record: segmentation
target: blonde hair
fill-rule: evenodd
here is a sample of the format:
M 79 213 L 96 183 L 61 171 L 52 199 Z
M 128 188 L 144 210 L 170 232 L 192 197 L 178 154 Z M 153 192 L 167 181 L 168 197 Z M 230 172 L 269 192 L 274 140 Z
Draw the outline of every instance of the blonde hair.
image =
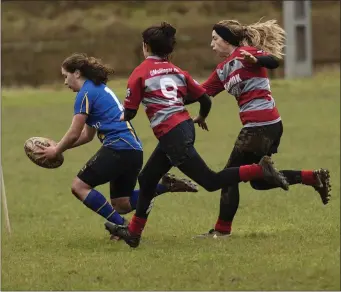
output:
M 242 25 L 239 21 L 235 20 L 222 20 L 216 24 L 226 27 L 241 40 L 240 43 L 241 46 L 252 46 L 258 48 L 267 52 L 280 59 L 284 56 L 283 49 L 285 45 L 285 36 L 286 34 L 283 28 L 278 25 L 276 20 L 269 20 L 262 23 L 260 19 L 258 22 L 248 25 Z

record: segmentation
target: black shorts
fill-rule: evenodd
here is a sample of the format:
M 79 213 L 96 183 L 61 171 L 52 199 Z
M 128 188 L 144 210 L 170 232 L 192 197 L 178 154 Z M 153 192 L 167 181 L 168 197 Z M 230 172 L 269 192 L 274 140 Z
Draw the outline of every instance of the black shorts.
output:
M 264 126 L 254 127 L 246 127 L 241 130 L 238 136 L 231 154 L 229 159 L 225 167 L 238 167 L 242 165 L 250 164 L 254 163 L 258 163 L 264 155 L 270 156 L 275 153 L 277 153 L 283 131 L 283 126 L 281 121 L 274 124 Z
M 79 172 L 77 176 L 84 182 L 94 188 L 97 186 L 110 182 L 110 198 L 130 197 L 136 185 L 138 176 L 143 164 L 143 152 L 136 150 L 116 150 L 106 147 L 101 147 L 97 153 L 91 158 Z
M 195 136 L 195 127 L 191 118 L 182 122 L 175 127 L 167 133 L 159 138 L 159 142 L 158 147 L 166 154 L 172 165 L 176 167 L 181 164 L 187 159 L 191 157 L 196 153 L 194 148 Z

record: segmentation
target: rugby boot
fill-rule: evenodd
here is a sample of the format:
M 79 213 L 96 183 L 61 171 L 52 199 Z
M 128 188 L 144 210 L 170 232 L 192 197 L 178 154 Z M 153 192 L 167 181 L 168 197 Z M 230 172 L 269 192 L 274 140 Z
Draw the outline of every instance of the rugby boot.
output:
M 105 225 L 106 230 L 108 230 L 110 234 L 118 237 L 121 239 L 123 239 L 129 246 L 133 248 L 137 248 L 139 246 L 141 237 L 140 235 L 134 235 L 129 232 L 128 227 L 129 226 L 117 225 L 110 222 L 106 222 Z
M 231 234 L 231 232 L 221 232 L 214 229 L 210 229 L 209 232 L 201 234 L 194 236 L 194 238 L 226 238 L 230 236 Z
M 313 185 L 313 187 L 319 194 L 324 205 L 328 204 L 329 201 L 331 196 L 331 192 L 330 175 L 329 170 L 320 168 L 322 169 L 314 170 L 313 173 L 316 179 L 316 185 Z
M 110 235 L 110 240 L 117 241 L 119 241 L 121 238 L 115 235 Z M 128 226 L 129 222 L 126 218 L 123 217 L 124 220 L 123 225 L 124 226 Z
M 198 192 L 198 188 L 196 184 L 191 181 L 191 180 L 183 178 L 181 179 L 176 177 L 174 174 L 167 173 L 162 177 L 161 184 L 166 187 L 168 192 Z

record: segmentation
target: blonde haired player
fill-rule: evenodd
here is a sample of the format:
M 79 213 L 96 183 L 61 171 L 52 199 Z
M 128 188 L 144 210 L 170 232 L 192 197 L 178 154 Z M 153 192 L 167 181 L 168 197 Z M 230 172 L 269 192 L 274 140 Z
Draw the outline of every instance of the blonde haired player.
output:
M 213 25 L 211 45 L 214 52 L 223 59 L 202 86 L 206 90 L 207 94 L 213 97 L 225 90 L 235 98 L 238 104 L 240 119 L 243 125 L 225 168 L 240 166 L 259 162 L 264 155 L 270 156 L 278 151 L 283 129 L 281 118 L 270 89 L 270 82 L 268 76 L 267 69 L 273 69 L 279 66 L 278 59 L 282 58 L 285 38 L 285 31 L 273 20 L 245 25 L 236 20 L 223 20 Z M 239 189 L 237 183 L 222 189 L 221 195 L 219 216 L 214 228 L 200 237 L 225 236 L 230 235 L 232 222 L 239 206 Z M 285 170 L 281 171 L 290 185 L 302 183 L 313 187 L 320 195 L 323 204 L 328 204 L 330 197 L 330 182 L 329 171 L 324 169 L 316 170 Z M 250 181 L 252 188 L 259 190 L 266 190 L 279 187 L 262 179 Z M 207 124 L 198 124 L 205 129 Z

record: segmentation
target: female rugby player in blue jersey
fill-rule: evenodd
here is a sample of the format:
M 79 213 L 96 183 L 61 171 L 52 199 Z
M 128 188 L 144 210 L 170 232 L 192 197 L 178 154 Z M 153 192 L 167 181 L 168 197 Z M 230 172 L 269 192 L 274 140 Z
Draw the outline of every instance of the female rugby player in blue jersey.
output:
M 82 54 L 75 53 L 63 61 L 61 71 L 66 84 L 73 92 L 77 92 L 74 105 L 74 114 L 71 126 L 59 143 L 48 147 L 43 147 L 38 153 L 42 158 L 51 159 L 71 148 L 77 147 L 92 141 L 96 133 L 102 145 L 98 151 L 84 166 L 72 182 L 72 193 L 89 208 L 111 222 L 118 224 L 124 224 L 124 218 L 118 215 L 127 213 L 135 209 L 139 192 L 134 190 L 138 176 L 143 164 L 143 153 L 141 143 L 129 121 L 122 123 L 119 118 L 123 112 L 123 108 L 115 94 L 106 84 L 108 80 L 108 76 L 114 73 L 113 69 L 101 63 L 98 59 Z M 177 179 L 174 175 L 166 174 L 162 179 L 156 190 L 157 195 L 167 192 L 197 192 L 196 185 L 185 179 Z M 110 181 L 110 189 L 111 205 L 106 199 L 95 187 L 106 183 Z

